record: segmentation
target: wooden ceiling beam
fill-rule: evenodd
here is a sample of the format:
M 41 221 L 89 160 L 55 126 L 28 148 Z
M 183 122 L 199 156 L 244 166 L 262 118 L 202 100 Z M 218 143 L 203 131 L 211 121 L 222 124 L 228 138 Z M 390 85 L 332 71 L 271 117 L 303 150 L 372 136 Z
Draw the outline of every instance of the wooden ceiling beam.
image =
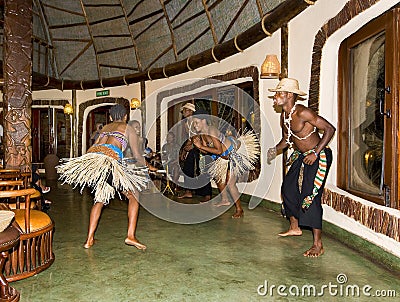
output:
M 68 42 L 81 42 L 86 43 L 92 41 L 88 39 L 84 39 L 68 38 L 53 38 L 53 41 Z
M 127 18 L 131 18 L 130 17 L 135 11 L 138 7 L 138 6 L 144 2 L 144 0 L 139 0 L 141 1 L 138 1 L 127 15 Z
M 85 7 L 101 7 L 99 8 L 104 7 L 120 7 L 120 5 L 118 4 L 109 3 L 103 2 L 105 3 L 99 3 L 93 4 L 85 3 Z
M 154 11 L 148 14 L 133 20 L 129 22 L 129 25 L 133 25 L 140 22 L 150 18 L 154 16 L 156 16 L 160 14 L 163 14 L 163 10 L 161 8 L 160 10 Z
M 153 65 L 163 56 L 170 50 L 174 47 L 171 45 L 170 45 L 159 54 L 147 67 L 146 70 L 150 69 L 152 65 Z
M 92 41 L 89 41 L 85 47 L 71 60 L 69 64 L 68 63 L 60 73 L 60 76 L 74 63 L 78 60 L 81 55 L 83 55 L 92 44 Z
M 62 24 L 58 25 L 54 25 L 47 27 L 52 30 L 53 29 L 57 29 L 68 28 L 80 26 L 84 26 L 87 24 L 84 22 L 80 22 L 78 23 Z
M 103 34 L 99 35 L 93 35 L 94 38 L 112 38 L 127 37 L 131 37 L 131 35 L 129 34 Z
M 175 37 L 171 22 L 167 13 L 165 5 L 163 0 L 159 0 L 163 10 L 165 19 L 169 29 L 171 38 L 171 42 L 173 49 L 175 60 L 178 60 L 177 49 L 176 44 Z
M 90 22 L 89 23 L 90 27 L 91 26 L 107 22 L 112 21 L 126 17 L 123 15 L 119 15 L 117 16 L 107 18 L 94 21 Z
M 135 41 L 137 39 L 143 34 L 150 28 L 157 23 L 163 18 L 163 15 L 161 15 L 161 16 L 152 22 L 144 28 L 136 35 L 134 37 Z
M 117 47 L 109 49 L 98 51 L 97 50 L 97 54 L 101 54 L 108 53 L 115 51 L 123 50 L 125 49 L 134 48 L 134 46 L 132 45 L 127 45 L 125 46 Z
M 48 4 L 49 3 L 46 3 L 40 2 L 43 3 L 43 6 L 49 8 L 53 9 L 67 13 L 74 15 L 77 15 L 83 17 L 84 15 L 83 13 L 69 10 L 67 10 L 63 8 Z
M 120 0 L 120 2 L 121 8 L 124 14 L 124 17 L 127 28 L 129 32 L 129 37 L 131 38 L 134 49 L 136 61 L 137 66 L 139 71 L 142 71 L 142 69 L 140 57 L 138 51 L 138 47 L 134 35 L 130 26 L 126 9 L 122 0 Z
M 202 2 L 209 24 L 213 39 L 214 43 L 214 45 L 218 44 L 218 39 L 215 30 L 212 20 L 212 18 L 207 5 L 206 0 L 202 0 Z
M 90 25 L 89 22 L 85 7 L 85 5 L 83 2 L 83 0 L 80 0 L 81 7 L 83 12 L 86 23 L 85 25 L 87 26 L 88 32 L 90 36 L 93 47 L 94 52 L 95 54 L 97 71 L 99 80 L 101 86 L 103 86 L 101 80 L 102 82 L 101 68 L 100 70 L 98 52 L 95 42 L 94 44 L 94 40 L 92 30 Z M 81 54 L 83 54 L 82 51 Z M 66 69 L 62 70 L 65 71 L 65 70 Z
M 173 27 L 174 31 L 175 30 L 179 28 L 187 23 L 192 21 L 196 18 L 204 14 L 204 11 L 201 11 L 191 16 L 183 21 L 179 24 Z
M 264 14 L 263 13 L 262 5 L 261 4 L 260 0 L 256 0 L 257 9 L 258 9 L 260 16 L 260 18 L 262 18 Z
M 211 5 L 209 7 L 210 12 L 212 10 L 222 2 L 224 0 L 218 0 L 216 1 Z
M 224 33 L 221 37 L 219 41 L 219 43 L 222 43 L 225 39 L 227 35 L 237 20 L 240 15 L 243 11 L 247 5 L 249 1 L 250 0 L 245 0 L 240 8 L 234 17 L 231 21 Z
M 114 65 L 104 64 L 100 64 L 100 67 L 110 68 L 123 69 L 135 71 L 139 71 L 138 68 L 132 67 L 122 66 Z
M 125 86 L 123 85 L 145 81 L 159 79 L 184 73 L 207 65 L 226 58 L 246 49 L 254 44 L 271 35 L 312 4 L 312 2 L 301 0 L 287 0 L 265 15 L 260 23 L 258 23 L 236 37 L 203 52 L 166 66 L 149 70 L 142 71 L 138 73 L 117 77 L 100 80 L 80 81 L 63 81 L 45 76 L 40 74 L 34 73 L 33 77 L 35 82 L 35 87 L 43 86 L 47 83 L 46 87 L 51 88 L 78 89 L 94 89 L 104 87 Z
M 44 40 L 39 37 L 35 36 L 33 36 L 32 39 L 33 42 L 49 48 L 51 49 L 55 48 L 53 46 L 48 43 L 48 42 Z
M 55 51 L 51 45 L 53 45 L 53 38 L 52 33 L 49 29 L 49 25 L 48 18 L 45 11 L 44 7 L 41 1 L 37 0 L 34 0 L 39 11 L 39 17 L 41 20 L 41 24 L 43 32 L 48 41 L 49 46 L 51 46 L 51 49 L 50 47 L 46 48 L 46 52 L 45 73 L 46 75 L 50 73 L 54 75 L 55 77 L 59 77 L 59 75 L 57 63 L 55 59 L 54 51 Z M 50 66 L 51 70 L 48 70 Z
M 207 33 L 210 29 L 211 28 L 206 27 L 205 30 L 204 30 L 200 33 L 191 41 L 181 49 L 178 51 L 178 55 L 180 55 L 182 53 L 193 44 L 200 38 Z
M 182 7 L 174 17 L 174 18 L 171 19 L 171 24 L 174 23 L 174 22 L 181 14 L 187 7 L 191 2 L 193 0 L 188 0 Z

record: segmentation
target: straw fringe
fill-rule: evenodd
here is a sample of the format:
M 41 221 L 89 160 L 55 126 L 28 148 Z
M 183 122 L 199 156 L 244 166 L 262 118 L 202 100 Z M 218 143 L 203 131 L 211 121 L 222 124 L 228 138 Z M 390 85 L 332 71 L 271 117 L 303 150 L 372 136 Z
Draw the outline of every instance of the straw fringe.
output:
M 116 192 L 125 192 L 130 191 L 134 192 L 136 190 L 140 191 L 147 187 L 147 178 L 144 172 L 139 170 L 130 169 L 114 159 L 106 155 L 97 153 L 89 153 L 72 159 L 67 162 L 56 167 L 57 171 L 60 175 L 60 180 L 74 187 L 81 186 L 81 192 L 85 186 L 93 188 L 92 191 L 95 195 L 94 199 L 94 203 L 101 202 L 108 205 L 110 199 L 114 198 Z M 106 182 L 111 172 L 112 174 L 112 186 Z
M 228 167 L 230 167 L 230 174 L 238 177 L 251 170 L 255 169 L 254 165 L 257 161 L 259 157 L 260 153 L 260 146 L 259 141 L 257 137 L 253 131 L 246 131 L 237 139 L 240 143 L 240 147 L 236 150 L 232 150 L 229 156 L 229 160 L 220 157 L 210 164 L 209 165 L 207 170 L 210 175 L 218 182 L 225 183 Z
M 221 183 L 225 183 L 226 181 L 226 177 L 228 169 L 229 164 L 229 160 L 219 157 L 213 162 L 209 164 L 207 171 L 216 182 Z

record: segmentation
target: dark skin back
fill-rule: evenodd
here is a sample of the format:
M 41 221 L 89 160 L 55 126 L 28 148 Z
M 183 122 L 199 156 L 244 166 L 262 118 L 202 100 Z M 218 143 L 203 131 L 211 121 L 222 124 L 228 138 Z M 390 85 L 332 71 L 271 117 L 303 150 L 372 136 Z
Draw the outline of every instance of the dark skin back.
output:
M 145 165 L 145 161 L 139 147 L 139 137 L 135 130 L 132 126 L 128 126 L 126 122 L 127 118 L 126 114 L 122 120 L 116 120 L 111 123 L 104 126 L 101 132 L 112 132 L 116 131 L 125 134 L 133 154 L 136 159 L 140 165 Z M 94 144 L 111 144 L 121 149 L 122 147 L 121 142 L 114 137 L 110 136 L 99 137 Z

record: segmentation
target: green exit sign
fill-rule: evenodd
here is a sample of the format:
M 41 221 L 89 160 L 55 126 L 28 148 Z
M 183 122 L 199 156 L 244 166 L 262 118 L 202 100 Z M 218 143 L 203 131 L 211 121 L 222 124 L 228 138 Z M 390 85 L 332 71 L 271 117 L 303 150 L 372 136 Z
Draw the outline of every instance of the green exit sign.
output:
M 100 91 L 96 91 L 96 97 L 109 96 L 110 94 L 110 90 L 104 90 Z

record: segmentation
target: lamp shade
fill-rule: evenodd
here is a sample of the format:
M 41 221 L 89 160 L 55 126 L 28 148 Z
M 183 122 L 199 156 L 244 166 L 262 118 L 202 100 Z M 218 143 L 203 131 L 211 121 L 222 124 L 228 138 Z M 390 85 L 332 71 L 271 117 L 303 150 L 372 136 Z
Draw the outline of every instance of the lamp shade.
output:
M 73 108 L 71 104 L 69 103 L 67 103 L 64 107 L 64 114 L 71 115 L 73 114 Z
M 268 54 L 261 67 L 261 71 L 260 78 L 263 79 L 272 79 L 279 78 L 280 72 L 280 64 L 276 55 L 274 55 Z
M 131 109 L 136 109 L 140 107 L 141 106 L 141 102 L 140 100 L 136 98 L 132 98 L 130 104 Z

